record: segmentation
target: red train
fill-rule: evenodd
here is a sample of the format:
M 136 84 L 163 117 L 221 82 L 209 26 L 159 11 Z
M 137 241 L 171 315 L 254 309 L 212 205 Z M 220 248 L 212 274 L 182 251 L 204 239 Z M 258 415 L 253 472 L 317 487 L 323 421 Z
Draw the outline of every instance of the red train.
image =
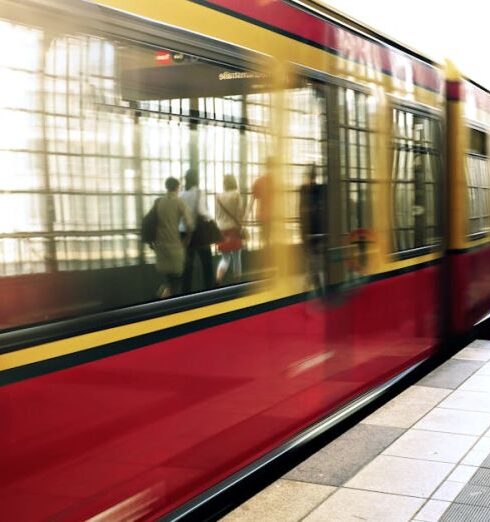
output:
M 150 520 L 185 516 L 218 491 L 351 414 L 443 348 L 447 339 L 466 335 L 490 310 L 490 169 L 489 164 L 490 92 L 460 75 L 450 63 L 444 67 L 308 1 L 173 0 L 172 6 L 151 0 L 59 1 L 0 1 L 0 39 L 7 51 L 0 58 L 1 83 L 0 164 L 4 174 L 0 190 L 0 370 L 1 458 L 0 518 L 7 520 Z M 232 267 L 220 286 L 205 284 L 209 267 L 196 259 L 186 282 L 192 291 L 165 299 L 157 291 L 162 281 L 154 253 L 140 238 L 140 222 L 171 176 L 183 182 L 188 170 L 199 173 L 197 194 L 209 217 L 216 217 L 225 174 L 234 177 L 245 212 L 242 223 L 247 235 L 240 252 L 242 267 Z M 205 247 L 214 271 L 222 253 L 214 245 Z

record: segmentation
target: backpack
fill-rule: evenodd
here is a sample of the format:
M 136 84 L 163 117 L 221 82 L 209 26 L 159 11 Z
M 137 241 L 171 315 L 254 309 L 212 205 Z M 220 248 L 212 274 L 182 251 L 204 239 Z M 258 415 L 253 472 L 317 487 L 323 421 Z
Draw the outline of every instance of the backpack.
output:
M 155 201 L 152 207 L 144 217 L 143 216 L 141 227 L 141 238 L 143 242 L 151 245 L 156 242 L 158 221 L 157 204 L 160 198 L 155 200 Z

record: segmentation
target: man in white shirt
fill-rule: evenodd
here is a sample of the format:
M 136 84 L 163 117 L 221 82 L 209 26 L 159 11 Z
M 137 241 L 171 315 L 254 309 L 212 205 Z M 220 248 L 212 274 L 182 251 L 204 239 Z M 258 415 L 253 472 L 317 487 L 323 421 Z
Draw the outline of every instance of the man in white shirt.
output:
M 187 249 L 186 260 L 184 269 L 182 290 L 184 294 L 190 293 L 194 290 L 193 286 L 194 261 L 197 253 L 201 261 L 203 281 L 205 289 L 209 289 L 214 288 L 215 284 L 214 272 L 210 245 L 196 246 L 192 246 L 192 241 L 190 237 L 189 245 Z M 199 180 L 197 171 L 190 169 L 186 172 L 185 179 L 185 191 L 181 194 L 181 198 L 187 206 L 190 211 L 193 224 L 197 223 L 198 216 L 203 216 L 206 220 L 210 218 L 206 203 L 205 194 L 199 188 Z M 188 233 L 184 221 L 181 221 L 180 230 L 183 235 Z

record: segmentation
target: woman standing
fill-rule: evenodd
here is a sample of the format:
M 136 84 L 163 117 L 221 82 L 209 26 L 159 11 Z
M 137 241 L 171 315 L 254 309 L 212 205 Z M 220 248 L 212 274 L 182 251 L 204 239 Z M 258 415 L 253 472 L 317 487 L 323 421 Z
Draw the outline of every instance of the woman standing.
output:
M 239 279 L 242 271 L 241 260 L 243 207 L 241 195 L 239 194 L 236 180 L 233 175 L 228 174 L 224 176 L 223 182 L 224 192 L 217 197 L 216 202 L 216 218 L 217 224 L 223 236 L 223 241 L 218 244 L 218 249 L 221 254 L 221 259 L 218 266 L 216 279 L 218 284 L 222 282 L 231 264 L 234 279 Z

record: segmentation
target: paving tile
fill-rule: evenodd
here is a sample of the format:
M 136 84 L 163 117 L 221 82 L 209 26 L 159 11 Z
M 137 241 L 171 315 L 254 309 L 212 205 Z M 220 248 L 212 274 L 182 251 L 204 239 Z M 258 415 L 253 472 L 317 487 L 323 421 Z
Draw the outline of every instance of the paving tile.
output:
M 435 500 L 429 500 L 414 518 L 413 520 L 417 521 L 428 522 L 437 522 L 450 505 L 450 502 L 447 502 Z
M 490 350 L 490 341 L 482 339 L 478 339 L 473 341 L 466 347 L 468 348 L 485 349 Z
M 221 520 L 225 522 L 255 522 L 261 520 L 266 520 L 272 522 L 295 522 L 301 519 L 326 499 L 336 489 L 328 486 L 283 480 L 279 480 L 230 513 Z
M 475 345 L 473 343 L 467 347 L 463 349 L 452 357 L 453 361 L 455 359 L 470 360 L 488 362 L 490 359 L 490 348 L 482 345 Z
M 460 390 L 465 390 L 469 391 L 490 393 L 490 376 L 478 375 L 474 375 L 470 377 L 460 386 Z
M 490 454 L 490 437 L 482 437 L 475 445 L 471 450 L 464 458 L 460 463 L 472 466 L 479 466 L 490 467 L 490 460 L 487 464 L 486 460 Z
M 490 393 L 488 393 L 477 391 L 470 391 L 460 389 L 456 390 L 438 405 L 441 408 L 445 408 L 469 411 L 477 411 L 490 413 Z
M 454 503 L 444 513 L 440 520 L 442 522 L 461 522 L 465 521 L 478 522 L 488 522 L 490 519 L 490 508 L 487 508 L 479 506 L 474 506 L 463 504 L 458 504 Z
M 288 479 L 337 486 L 341 485 L 366 464 L 379 454 L 404 432 L 403 429 L 379 426 L 359 424 L 339 437 L 324 448 L 303 462 L 283 477 Z
M 381 455 L 365 467 L 356 475 L 346 483 L 347 487 L 404 495 L 408 495 L 426 498 L 438 487 L 453 468 L 454 464 Z
M 448 480 L 443 483 L 436 491 L 431 498 L 437 500 L 453 502 L 455 499 L 466 486 L 467 485 L 463 482 L 450 481 Z
M 402 428 L 409 428 L 452 392 L 448 389 L 436 388 L 415 385 L 406 390 L 362 421 L 366 424 L 388 426 Z
M 458 360 L 450 359 L 423 378 L 418 383 L 418 385 L 432 387 L 451 389 L 456 389 L 467 379 L 485 364 L 483 361 L 463 360 Z
M 382 454 L 425 460 L 430 460 L 451 463 L 457 463 L 470 449 L 478 440 L 477 436 L 461 435 L 431 431 L 412 429 L 403 435 L 385 450 Z
M 454 469 L 448 477 L 447 480 L 452 481 L 462 482 L 466 484 L 472 477 L 478 469 L 477 467 L 469 466 L 460 464 Z
M 484 375 L 490 376 L 490 363 L 486 363 L 474 374 L 479 376 Z
M 430 412 L 415 425 L 414 428 L 423 430 L 436 431 L 459 434 L 474 435 L 481 435 L 487 430 L 490 425 L 490 413 L 458 410 L 442 408 L 437 407 Z
M 421 506 L 425 500 L 412 497 L 386 494 L 377 492 L 363 491 L 353 489 L 341 488 L 306 517 L 303 522 L 340 522 L 355 521 L 398 522 L 409 521 Z

